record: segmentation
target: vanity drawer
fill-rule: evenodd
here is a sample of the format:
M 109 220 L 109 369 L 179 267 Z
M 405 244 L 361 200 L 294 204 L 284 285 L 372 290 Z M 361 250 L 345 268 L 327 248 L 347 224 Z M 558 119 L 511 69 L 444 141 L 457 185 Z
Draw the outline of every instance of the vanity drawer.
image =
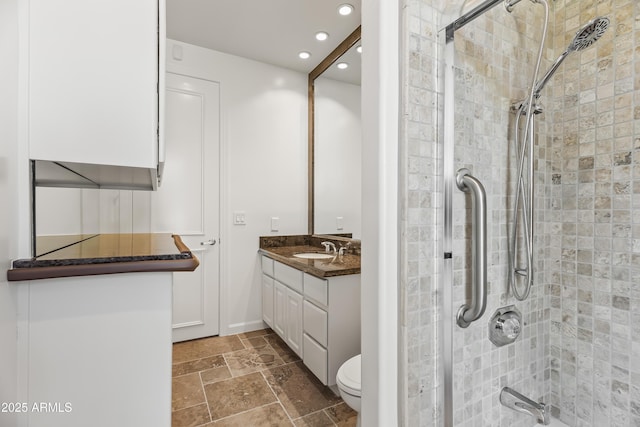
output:
M 305 273 L 304 276 L 304 295 L 312 299 L 325 306 L 329 305 L 328 304 L 328 290 L 327 281 Z
M 315 341 L 305 333 L 303 337 L 303 351 L 304 357 L 303 362 L 325 386 L 328 384 L 327 355 L 327 350 Z
M 267 275 L 271 277 L 274 277 L 274 263 L 273 259 L 267 257 L 263 255 L 262 257 L 261 255 L 261 264 L 262 272 Z
M 274 275 L 275 279 L 286 285 L 299 293 L 303 293 L 303 275 L 302 271 L 293 268 L 283 264 L 279 262 L 274 262 Z
M 303 313 L 304 323 L 304 332 L 316 340 L 321 345 L 325 347 L 327 346 L 327 339 L 328 335 L 327 330 L 327 312 L 317 307 L 311 303 L 305 300 Z

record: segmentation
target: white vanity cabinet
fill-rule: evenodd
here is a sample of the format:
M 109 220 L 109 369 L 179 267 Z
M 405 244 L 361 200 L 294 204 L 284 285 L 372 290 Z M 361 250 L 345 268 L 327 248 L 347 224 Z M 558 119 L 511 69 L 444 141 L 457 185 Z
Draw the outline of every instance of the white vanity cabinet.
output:
M 302 284 L 302 272 L 263 256 L 262 261 L 262 293 L 263 319 L 287 344 L 298 356 L 303 357 L 302 339 L 303 335 L 303 307 Z
M 303 321 L 304 326 L 303 343 L 304 364 L 326 385 L 335 385 L 337 372 L 341 365 L 350 358 L 360 353 L 360 275 L 356 274 L 330 277 L 323 279 L 305 273 L 303 278 L 304 286 L 304 298 Z
M 164 0 L 25 0 L 28 23 L 23 31 L 27 41 L 28 73 L 25 77 L 28 84 L 27 98 L 29 151 L 29 159 L 81 165 L 97 165 L 87 173 L 99 181 L 104 173 L 116 173 L 121 169 L 125 175 L 138 176 L 134 171 L 140 169 L 153 175 L 164 160 L 159 133 L 159 117 L 162 113 L 160 88 L 164 87 Z
M 360 353 L 360 274 L 355 274 L 329 277 L 325 279 L 308 274 L 262 255 L 262 296 L 263 320 L 302 358 L 304 363 L 324 385 L 332 386 L 336 384 L 336 375 L 339 368 L 346 360 Z

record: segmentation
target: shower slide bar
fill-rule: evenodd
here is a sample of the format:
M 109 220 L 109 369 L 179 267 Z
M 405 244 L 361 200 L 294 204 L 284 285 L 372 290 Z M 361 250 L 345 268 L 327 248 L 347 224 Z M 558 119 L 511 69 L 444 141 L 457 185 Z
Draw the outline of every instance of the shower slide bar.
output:
M 463 168 L 456 173 L 456 183 L 458 188 L 462 191 L 471 193 L 473 222 L 472 251 L 473 275 L 472 297 L 469 305 L 466 304 L 461 306 L 456 316 L 457 324 L 462 328 L 466 328 L 474 321 L 478 319 L 485 313 L 487 302 L 487 206 L 485 189 L 479 180 L 471 175 L 469 169 Z

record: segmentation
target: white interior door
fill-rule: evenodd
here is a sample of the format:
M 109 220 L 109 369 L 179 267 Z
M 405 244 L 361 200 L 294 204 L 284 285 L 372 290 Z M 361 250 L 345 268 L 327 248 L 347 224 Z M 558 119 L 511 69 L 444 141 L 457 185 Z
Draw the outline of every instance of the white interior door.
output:
M 151 199 L 151 224 L 153 230 L 163 230 L 181 235 L 183 241 L 199 259 L 201 265 L 193 272 L 174 272 L 173 293 L 173 341 L 176 342 L 219 334 L 219 311 L 220 249 L 219 245 L 220 139 L 219 83 L 168 73 L 166 83 L 166 105 L 165 132 L 167 161 L 163 172 L 161 186 Z

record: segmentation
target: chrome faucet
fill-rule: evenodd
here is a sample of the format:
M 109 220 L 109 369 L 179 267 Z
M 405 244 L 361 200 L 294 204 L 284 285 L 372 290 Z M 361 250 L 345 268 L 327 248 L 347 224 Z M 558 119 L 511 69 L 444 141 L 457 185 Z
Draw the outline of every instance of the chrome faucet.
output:
M 343 256 L 344 254 L 351 244 L 351 242 L 347 242 L 346 245 L 342 246 L 342 244 L 339 249 L 339 256 Z
M 334 243 L 329 241 L 326 241 L 321 243 L 325 248 L 325 251 L 328 253 L 332 251 L 335 254 L 339 253 L 338 252 L 336 247 Z
M 536 402 L 509 387 L 503 387 L 500 393 L 499 399 L 501 404 L 514 410 L 535 417 L 538 424 L 549 425 L 551 421 L 551 406 L 542 402 Z

